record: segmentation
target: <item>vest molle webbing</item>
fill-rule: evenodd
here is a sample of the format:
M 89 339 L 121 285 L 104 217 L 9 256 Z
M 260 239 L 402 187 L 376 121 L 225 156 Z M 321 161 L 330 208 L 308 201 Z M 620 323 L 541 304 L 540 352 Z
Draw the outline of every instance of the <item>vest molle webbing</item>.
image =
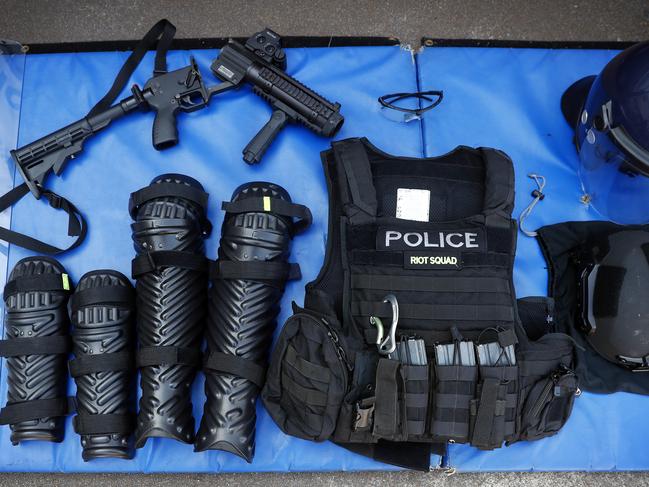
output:
M 523 401 L 519 375 L 540 369 L 530 362 L 521 370 L 517 358 L 525 346 L 533 350 L 527 356 L 554 366 L 571 363 L 563 346 L 559 354 L 545 348 L 536 351 L 520 325 L 512 279 L 517 227 L 511 216 L 514 200 L 514 176 L 512 162 L 505 154 L 495 149 L 459 147 L 443 156 L 425 159 L 397 157 L 383 153 L 364 139 L 349 139 L 334 143 L 322 156 L 330 202 L 328 238 L 324 265 L 317 279 L 306 286 L 305 309 L 299 314 L 302 327 L 296 330 L 298 315 L 290 318 L 274 352 L 263 398 L 267 408 L 282 430 L 299 437 L 321 441 L 328 438 L 349 449 L 388 463 L 427 471 L 432 451 L 443 454 L 446 441 L 469 443 L 481 449 L 494 449 L 519 438 L 518 424 Z M 302 369 L 327 370 L 332 379 L 322 382 L 311 377 L 297 389 L 273 376 L 292 375 L 298 362 Z M 317 327 L 332 344 L 322 350 L 339 350 L 340 363 L 313 352 Z M 333 431 L 317 428 L 319 415 L 332 418 L 331 404 L 342 395 Z M 295 399 L 298 394 L 302 397 L 318 395 L 327 408 Z M 535 409 L 543 412 L 554 399 L 544 395 Z M 382 347 L 388 342 L 396 322 L 394 353 Z M 525 383 L 547 380 L 532 373 Z M 307 313 L 317 321 L 306 320 Z

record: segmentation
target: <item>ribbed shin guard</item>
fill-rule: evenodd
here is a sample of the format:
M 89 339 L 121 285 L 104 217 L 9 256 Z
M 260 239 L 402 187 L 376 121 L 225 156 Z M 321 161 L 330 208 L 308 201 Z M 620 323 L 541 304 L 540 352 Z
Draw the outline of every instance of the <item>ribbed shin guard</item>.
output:
M 208 354 L 205 367 L 205 388 L 207 399 L 195 445 L 195 451 L 222 450 L 236 454 L 250 462 L 254 456 L 255 404 L 265 373 L 267 357 L 286 280 L 290 278 L 288 261 L 291 238 L 294 232 L 293 217 L 273 212 L 274 203 L 280 200 L 292 207 L 290 197 L 284 189 L 271 183 L 256 182 L 243 185 L 234 192 L 231 203 L 225 204 L 226 213 L 223 225 L 217 264 L 209 294 L 208 326 L 206 335 Z M 247 263 L 263 264 L 256 269 L 245 267 Z M 259 202 L 257 209 L 248 199 Z M 246 202 L 253 211 L 245 211 Z
M 206 316 L 207 267 L 204 257 L 204 240 L 210 229 L 206 217 L 207 196 L 198 182 L 186 176 L 170 174 L 158 177 L 147 187 L 132 195 L 130 209 L 133 218 L 132 235 L 138 257 L 133 261 L 133 274 L 136 279 L 137 326 L 139 343 L 137 359 L 141 374 L 141 396 L 136 431 L 136 448 L 143 447 L 149 437 L 171 438 L 191 444 L 194 439 L 194 422 L 190 390 L 197 370 L 200 366 L 200 349 Z
M 70 300 L 70 316 L 74 329 L 72 337 L 75 360 L 71 362 L 70 369 L 77 386 L 76 400 L 78 417 L 74 419 L 77 432 L 81 434 L 82 456 L 85 462 L 95 458 L 117 458 L 130 459 L 133 455 L 133 444 L 131 436 L 134 424 L 134 365 L 133 361 L 135 350 L 135 292 L 129 280 L 123 274 L 110 270 L 98 270 L 87 273 L 79 280 L 74 294 Z M 86 365 L 86 370 L 79 374 L 75 373 L 75 364 Z M 101 430 L 101 433 L 86 434 L 86 429 Z M 81 424 L 80 417 L 89 427 Z
M 14 346 L 24 340 L 25 351 L 35 351 L 37 340 L 41 340 L 39 347 L 46 353 L 18 354 L 14 351 L 6 353 L 8 396 L 7 407 L 3 412 L 3 416 L 13 408 L 12 416 L 34 416 L 31 411 L 52 409 L 52 404 L 45 407 L 43 400 L 59 400 L 58 415 L 41 417 L 15 422 L 9 420 L 11 429 L 10 441 L 15 445 L 26 440 L 58 442 L 63 441 L 65 416 L 68 412 L 65 406 L 66 399 L 67 373 L 66 362 L 69 349 L 69 336 L 69 323 L 66 306 L 70 288 L 65 269 L 56 260 L 44 257 L 29 257 L 19 261 L 10 274 L 4 295 L 6 311 L 5 329 L 7 341 L 3 343 L 8 346 Z M 52 338 L 63 343 L 42 342 Z M 58 349 L 56 353 L 48 353 L 54 349 Z

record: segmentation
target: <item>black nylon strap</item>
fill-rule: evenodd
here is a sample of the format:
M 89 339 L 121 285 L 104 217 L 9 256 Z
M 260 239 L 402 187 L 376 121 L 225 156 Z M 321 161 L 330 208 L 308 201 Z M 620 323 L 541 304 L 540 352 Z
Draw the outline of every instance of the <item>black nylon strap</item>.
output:
M 185 347 L 163 346 L 152 346 L 150 347 L 142 347 L 137 351 L 136 358 L 136 367 L 140 368 L 148 366 L 165 365 L 185 365 L 200 368 L 202 355 L 199 349 Z
M 66 416 L 75 410 L 74 397 L 60 397 L 62 398 L 43 399 L 19 402 L 7 404 L 0 412 L 0 425 L 14 424 L 31 420 L 44 418 Z
M 258 198 L 248 198 L 231 202 L 222 202 L 222 210 L 234 214 L 253 212 L 269 212 L 278 215 L 298 219 L 294 222 L 292 234 L 300 233 L 310 226 L 312 222 L 312 214 L 308 207 L 277 198 L 263 197 Z
M 85 219 L 79 211 L 70 201 L 51 191 L 42 189 L 41 194 L 49 203 L 52 208 L 63 210 L 68 216 L 68 235 L 77 237 L 75 241 L 69 246 L 62 249 L 37 239 L 4 227 L 0 227 L 0 240 L 7 242 L 37 253 L 55 255 L 78 247 L 85 239 L 87 232 L 87 224 Z M 25 182 L 0 197 L 0 213 L 16 203 L 30 191 Z
M 167 69 L 166 62 L 166 55 L 176 31 L 175 26 L 165 19 L 162 19 L 152 27 L 137 45 L 126 60 L 115 79 L 112 86 L 106 94 L 90 111 L 87 116 L 90 117 L 102 112 L 109 108 L 120 93 L 137 67 L 141 62 L 146 53 L 157 44 L 157 50 L 155 59 L 154 76 L 166 73 Z
M 135 278 L 147 273 L 157 271 L 164 267 L 178 267 L 198 271 L 206 272 L 208 261 L 205 256 L 191 252 L 177 251 L 154 251 L 139 255 L 132 260 L 132 277 Z
M 264 386 L 266 378 L 266 369 L 256 363 L 246 359 L 233 355 L 226 354 L 218 352 L 212 352 L 205 360 L 203 365 L 204 369 L 216 372 L 226 373 L 243 378 L 252 382 L 260 388 Z
M 69 353 L 71 346 L 70 337 L 66 335 L 58 335 L 54 336 L 49 336 L 22 338 L 14 338 L 0 341 L 0 357 L 11 357 L 29 355 L 46 355 L 65 354 Z
M 131 193 L 129 201 L 129 214 L 135 219 L 137 208 L 143 204 L 154 199 L 166 197 L 177 197 L 189 200 L 195 203 L 206 210 L 209 194 L 197 188 L 183 184 L 161 182 L 143 188 L 135 192 Z
M 76 433 L 82 435 L 105 434 L 119 434 L 124 435 L 129 434 L 134 430 L 135 422 L 134 414 L 96 414 L 92 415 L 79 412 L 73 419 L 73 425 Z
M 6 283 L 3 296 L 5 300 L 9 297 L 19 292 L 57 291 L 63 291 L 68 292 L 71 290 L 66 288 L 66 281 L 67 277 L 60 273 L 47 273 L 32 276 L 18 277 Z M 69 288 L 69 279 L 67 283 Z
M 129 351 L 121 351 L 123 352 L 106 353 L 94 355 L 81 355 L 70 361 L 68 366 L 71 377 L 75 378 L 83 375 L 100 372 L 117 371 L 125 371 L 133 369 L 133 354 Z
M 217 260 L 210 263 L 210 279 L 238 279 L 261 280 L 274 280 L 283 282 L 287 280 L 297 280 L 301 279 L 301 272 L 298 264 L 292 263 L 265 261 L 227 261 Z
M 70 309 L 74 312 L 82 307 L 96 305 L 119 304 L 126 306 L 131 306 L 134 304 L 135 296 L 133 288 L 119 285 L 109 286 L 89 288 L 82 290 L 78 290 L 70 297 L 69 302 Z
M 481 394 L 472 437 L 471 444 L 479 448 L 492 448 L 500 445 L 493 445 L 491 439 L 498 398 L 498 390 L 500 386 L 500 381 L 496 379 L 488 378 L 483 380 Z
M 510 322 L 514 320 L 514 312 L 512 307 L 500 305 L 436 305 L 399 303 L 399 316 L 408 319 L 451 321 L 501 321 Z M 368 316 L 391 317 L 392 312 L 390 303 L 361 301 L 351 303 L 351 311 L 354 316 Z

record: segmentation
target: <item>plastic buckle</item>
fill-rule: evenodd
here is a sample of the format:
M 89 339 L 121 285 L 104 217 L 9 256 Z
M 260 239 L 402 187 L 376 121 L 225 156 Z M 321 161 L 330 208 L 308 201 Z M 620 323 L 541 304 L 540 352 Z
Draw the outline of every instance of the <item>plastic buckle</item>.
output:
M 56 194 L 51 192 L 46 192 L 48 193 L 43 193 L 45 194 L 50 206 L 55 209 L 60 209 L 62 206 L 63 202 L 63 198 L 60 196 Z
M 353 431 L 365 431 L 371 429 L 373 422 L 373 417 L 375 406 L 375 398 L 371 397 L 362 400 L 355 403 L 355 420 L 353 424 Z

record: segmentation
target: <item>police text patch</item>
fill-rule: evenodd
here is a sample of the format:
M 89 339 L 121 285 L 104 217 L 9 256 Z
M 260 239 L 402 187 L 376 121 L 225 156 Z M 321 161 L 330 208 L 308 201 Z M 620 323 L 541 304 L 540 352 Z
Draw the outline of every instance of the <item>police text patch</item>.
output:
M 485 240 L 482 230 L 478 229 L 464 230 L 427 231 L 417 230 L 409 231 L 401 229 L 397 230 L 386 227 L 378 228 L 376 239 L 376 250 L 400 251 L 425 249 L 426 250 L 440 249 L 453 250 L 467 250 L 472 251 L 481 250 L 485 250 Z

